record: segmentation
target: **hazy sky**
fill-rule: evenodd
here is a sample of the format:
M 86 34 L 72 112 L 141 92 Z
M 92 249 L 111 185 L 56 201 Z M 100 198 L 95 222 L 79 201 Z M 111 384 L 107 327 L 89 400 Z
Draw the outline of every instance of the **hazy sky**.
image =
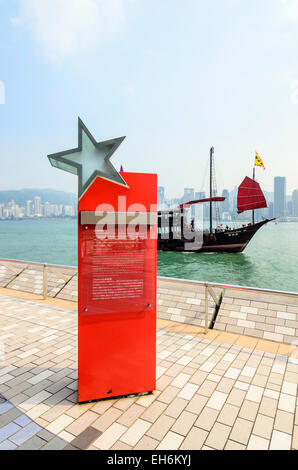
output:
M 141 0 L 0 0 L 0 189 L 51 188 L 76 191 L 77 178 L 51 167 L 46 157 L 50 154 L 77 146 L 77 117 L 81 117 L 96 139 L 103 140 L 126 135 L 126 139 L 112 159 L 117 170 L 122 163 L 126 171 L 157 172 L 168 196 L 181 196 L 184 187 L 195 187 L 198 191 L 207 188 L 203 183 L 210 146 L 215 146 L 218 187 L 231 189 L 247 175 L 251 176 L 255 149 L 259 153 L 268 169 L 257 169 L 257 175 L 264 189 L 272 192 L 274 175 L 287 176 L 287 193 L 298 187 L 298 0 Z

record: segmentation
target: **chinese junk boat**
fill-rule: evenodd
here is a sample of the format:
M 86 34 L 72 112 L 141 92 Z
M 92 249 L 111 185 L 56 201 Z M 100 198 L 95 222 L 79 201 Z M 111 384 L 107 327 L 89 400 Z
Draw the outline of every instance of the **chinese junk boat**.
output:
M 182 204 L 177 208 L 158 212 L 158 250 L 165 251 L 187 252 L 191 251 L 199 253 L 206 252 L 223 252 L 238 253 L 243 251 L 257 231 L 263 226 L 274 219 L 265 219 L 255 224 L 255 209 L 267 208 L 267 203 L 259 184 L 255 180 L 255 168 L 254 170 L 253 179 L 246 177 L 239 187 L 237 200 L 238 210 L 238 214 L 248 211 L 252 211 L 252 222 L 235 229 L 213 228 L 213 203 L 226 201 L 224 197 L 214 197 L 214 190 L 213 185 L 214 177 L 213 170 L 214 148 L 212 147 L 210 151 L 210 198 L 193 201 Z M 208 231 L 203 230 L 203 241 L 201 233 L 200 242 L 195 248 L 195 243 L 192 247 L 190 242 L 196 238 L 195 220 L 191 221 L 190 228 L 185 221 L 186 216 L 185 209 L 189 209 L 195 204 L 200 204 L 203 203 L 209 203 L 210 207 L 210 227 Z

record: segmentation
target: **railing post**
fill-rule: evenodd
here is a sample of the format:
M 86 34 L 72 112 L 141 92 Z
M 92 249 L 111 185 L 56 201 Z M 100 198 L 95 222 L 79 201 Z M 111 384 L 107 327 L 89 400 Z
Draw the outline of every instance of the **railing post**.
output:
M 205 286 L 205 334 L 209 333 L 208 332 L 208 294 L 209 296 L 208 287 L 208 283 L 206 283 Z
M 45 301 L 47 299 L 48 283 L 48 265 L 45 263 L 43 267 L 43 297 Z

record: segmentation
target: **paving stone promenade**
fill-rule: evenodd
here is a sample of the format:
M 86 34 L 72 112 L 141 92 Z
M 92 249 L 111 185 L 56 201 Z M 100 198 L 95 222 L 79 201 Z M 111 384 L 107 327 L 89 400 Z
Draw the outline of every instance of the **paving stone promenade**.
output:
M 297 381 L 298 373 L 297 348 L 293 345 L 214 330 L 205 335 L 202 327 L 181 321 L 176 310 L 169 312 L 171 319 L 157 319 L 157 390 L 149 396 L 114 399 L 81 405 L 77 405 L 77 338 L 76 303 L 55 298 L 43 301 L 36 282 L 36 294 L 0 288 L 0 342 L 2 355 L 0 369 L 0 449 L 115 449 L 184 449 L 298 449 Z M 191 311 L 194 304 L 186 301 L 169 308 Z M 201 299 L 197 297 L 186 295 L 186 299 Z
M 219 330 L 288 344 L 292 344 L 298 337 L 298 295 L 285 295 L 255 291 L 247 291 L 227 289 L 224 296 L 214 327 Z M 159 279 L 157 289 L 158 318 L 200 326 L 205 326 L 205 296 L 204 287 L 194 282 Z M 0 259 L 0 287 L 6 287 L 14 290 L 28 292 L 40 295 L 43 291 L 43 266 L 28 264 L 7 262 L 1 263 Z M 47 296 L 77 302 L 77 269 L 61 267 L 53 268 L 49 267 L 47 287 Z M 210 297 L 209 302 L 209 316 L 211 320 L 215 307 L 214 301 Z M 220 289 L 215 290 L 219 296 Z

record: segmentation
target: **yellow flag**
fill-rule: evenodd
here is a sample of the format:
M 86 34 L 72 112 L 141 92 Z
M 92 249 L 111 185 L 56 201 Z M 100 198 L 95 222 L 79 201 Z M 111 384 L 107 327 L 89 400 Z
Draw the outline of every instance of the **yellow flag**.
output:
M 256 151 L 255 160 L 255 166 L 259 166 L 264 168 L 265 171 L 265 167 L 264 164 L 262 160 Z

